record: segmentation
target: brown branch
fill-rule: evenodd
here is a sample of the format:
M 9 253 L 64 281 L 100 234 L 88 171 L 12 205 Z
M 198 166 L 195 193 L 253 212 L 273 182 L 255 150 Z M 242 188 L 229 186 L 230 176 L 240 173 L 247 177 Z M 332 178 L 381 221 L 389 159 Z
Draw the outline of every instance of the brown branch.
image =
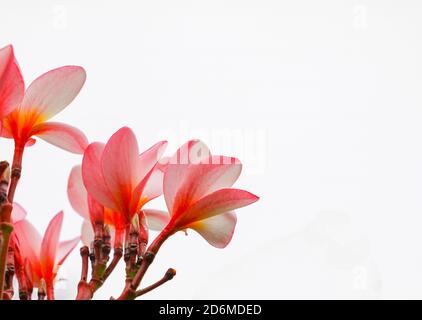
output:
M 165 228 L 161 232 L 149 247 L 145 253 L 142 258 L 141 264 L 134 277 L 130 284 L 126 286 L 121 294 L 118 298 L 118 300 L 132 300 L 136 298 L 136 291 L 139 286 L 149 267 L 152 263 L 157 253 L 161 246 L 174 232 L 172 227 L 173 226 L 169 225 Z
M 87 246 L 86 246 L 84 246 L 80 249 L 80 253 L 82 261 L 81 279 L 79 280 L 84 281 L 88 280 L 87 279 L 88 269 L 89 249 Z
M 105 271 L 103 277 L 103 281 L 105 281 L 110 275 L 114 270 L 118 263 L 122 257 L 123 253 L 123 249 L 121 248 L 115 248 L 114 251 L 113 258 L 110 264 Z
M 23 157 L 24 147 L 20 147 L 15 145 L 14 153 L 11 172 L 11 179 L 8 194 L 8 199 L 10 203 L 13 203 L 13 201 L 15 193 L 19 180 L 21 176 L 22 168 L 22 161 Z
M 13 225 L 9 222 L 12 209 L 12 205 L 7 202 L 0 205 L 0 233 L 1 237 L 0 256 L 0 300 L 2 300 L 3 296 L 5 280 L 6 267 L 7 257 L 9 245 L 10 236 L 13 230 Z
M 13 279 L 15 275 L 15 267 L 13 241 L 10 242 L 13 242 L 9 244 L 7 255 L 7 260 L 5 278 L 4 298 L 10 301 L 13 297 L 14 293 L 13 283 Z
M 167 270 L 167 271 L 163 277 L 163 278 L 158 281 L 155 283 L 143 289 L 136 291 L 135 296 L 136 297 L 142 296 L 143 295 L 153 290 L 167 282 L 174 278 L 174 277 L 176 274 L 176 270 L 175 270 L 171 268 Z
M 38 300 L 45 300 L 46 296 L 45 290 L 43 288 L 39 288 L 38 291 Z

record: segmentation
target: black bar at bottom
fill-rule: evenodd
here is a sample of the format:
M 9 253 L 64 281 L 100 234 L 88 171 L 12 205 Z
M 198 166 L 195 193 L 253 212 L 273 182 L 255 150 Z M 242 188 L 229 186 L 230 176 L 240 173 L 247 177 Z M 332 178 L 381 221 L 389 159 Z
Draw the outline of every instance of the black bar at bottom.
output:
M 330 301 L 268 300 L 137 300 L 135 301 L 0 301 L 0 319 L 18 319 L 32 314 L 36 319 L 40 318 L 44 319 L 51 317 L 55 319 L 70 318 L 76 320 L 92 319 L 135 320 L 174 319 L 294 319 L 300 319 L 306 316 L 312 319 L 316 317 L 339 319 L 354 317 L 371 316 L 378 317 L 385 312 L 389 317 L 394 316 L 402 318 L 405 313 L 417 307 L 420 301 Z

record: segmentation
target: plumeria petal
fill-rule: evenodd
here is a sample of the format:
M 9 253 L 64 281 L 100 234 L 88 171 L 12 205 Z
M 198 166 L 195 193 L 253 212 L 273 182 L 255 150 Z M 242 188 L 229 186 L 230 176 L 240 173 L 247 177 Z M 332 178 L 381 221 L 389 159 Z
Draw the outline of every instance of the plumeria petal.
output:
M 25 259 L 24 262 L 24 270 L 26 278 L 27 278 L 29 288 L 33 288 L 34 286 L 38 286 L 39 284 L 40 279 L 39 276 L 35 276 L 35 274 L 33 270 L 33 268 L 29 259 Z
M 25 147 L 29 147 L 33 146 L 36 142 L 36 139 L 32 138 L 29 138 L 25 145 Z
M 164 177 L 163 188 L 166 205 L 172 214 L 173 210 L 174 202 L 177 193 L 181 186 L 184 182 L 186 177 L 186 171 L 191 163 L 200 163 L 204 159 L 209 158 L 210 152 L 207 146 L 201 140 L 190 140 L 178 149 L 174 155 L 170 159 L 166 167 Z
M 41 275 L 41 271 L 39 259 L 40 250 L 41 248 L 42 238 L 36 229 L 31 223 L 24 219 L 14 224 L 14 233 L 18 241 L 18 244 L 22 257 L 26 258 L 30 262 L 32 267 L 32 271 L 36 273 L 40 276 Z
M 213 156 L 206 159 L 207 163 L 193 164 L 189 166 L 185 173 L 185 178 L 179 188 L 174 201 L 174 208 L 177 208 L 177 211 L 185 211 L 187 207 L 201 198 L 217 190 L 225 188 L 230 188 L 238 178 L 241 172 L 242 166 L 239 160 L 235 158 L 222 156 Z M 179 214 L 174 209 L 172 214 Z
M 157 163 L 161 157 L 165 150 L 167 146 L 167 141 L 160 141 L 139 155 L 138 162 L 138 170 L 134 174 L 135 183 L 138 184 L 152 169 L 156 167 Z M 156 168 L 162 173 L 162 167 L 160 166 Z
M 70 240 L 64 241 L 59 243 L 57 253 L 56 261 L 56 266 L 58 266 L 62 265 L 65 260 L 71 252 L 76 246 L 80 241 L 81 237 L 77 237 L 75 238 Z
M 220 214 L 204 220 L 202 220 L 190 225 L 189 228 L 193 229 L 199 233 L 205 240 L 213 246 L 219 248 L 224 248 L 228 245 L 231 240 L 233 236 L 237 220 L 236 214 L 233 212 L 229 212 Z
M 213 217 L 219 214 L 240 208 L 256 202 L 259 198 L 247 191 L 236 189 L 220 189 L 200 199 L 179 216 L 173 216 L 180 228 L 198 221 Z
M 166 156 L 162 157 L 161 157 L 157 163 L 156 167 L 161 171 L 164 173 L 166 170 L 168 164 L 170 160 L 170 157 Z
M 168 157 L 163 157 L 157 163 L 152 172 L 142 192 L 142 195 L 149 199 L 153 199 L 163 194 L 163 185 L 164 175 L 169 159 Z
M 63 212 L 61 211 L 55 216 L 53 218 L 50 222 L 44 235 L 44 237 L 41 245 L 40 258 L 41 267 L 44 279 L 48 282 L 52 280 L 54 276 L 54 272 L 56 257 L 59 241 L 60 234 L 62 226 L 63 218 Z
M 78 129 L 72 126 L 66 124 L 55 122 L 44 122 L 34 126 L 32 134 L 37 136 L 45 141 L 58 147 L 73 153 L 79 154 L 83 154 L 85 149 L 88 145 L 88 141 L 84 133 Z
M 83 183 L 82 174 L 82 166 L 79 165 L 72 168 L 71 172 L 69 176 L 68 181 L 67 192 L 70 203 L 73 209 L 80 215 L 84 218 L 89 219 L 88 196 L 88 194 Z
M 157 162 L 164 150 L 167 144 L 167 141 L 161 141 L 140 155 L 139 160 L 140 167 L 142 172 L 137 179 L 142 178 L 142 179 L 136 186 L 132 193 L 130 206 L 130 210 L 132 213 L 136 212 L 147 202 L 157 197 L 162 194 L 163 174 L 162 167 L 157 165 Z
M 151 200 L 163 194 L 163 182 L 164 172 L 162 171 L 158 168 L 154 168 L 150 175 L 148 180 L 142 191 L 142 196 L 147 198 L 147 199 Z
M 91 196 L 89 194 L 88 197 L 89 217 L 93 225 L 97 223 L 104 223 L 104 206 L 102 205 Z
M 86 189 L 91 196 L 104 206 L 113 210 L 117 210 L 116 205 L 115 207 L 114 199 L 106 186 L 101 168 L 101 159 L 104 148 L 104 144 L 98 142 L 94 142 L 89 145 L 85 151 L 83 158 L 82 165 L 82 175 L 84 184 Z
M 13 202 L 13 210 L 11 216 L 12 223 L 14 224 L 22 220 L 27 216 L 27 212 L 25 210 L 22 206 L 15 202 L 14 204 Z
M 151 209 L 143 209 L 142 212 L 144 215 L 146 219 L 147 225 L 150 230 L 159 231 L 161 231 L 167 225 L 170 220 L 170 216 L 167 212 L 159 210 Z
M 16 61 L 14 56 L 13 47 L 10 45 L 0 49 L 0 119 L 2 118 L 18 107 L 23 97 L 24 91 L 24 82 L 18 65 Z
M 64 66 L 45 73 L 32 82 L 26 92 L 21 105 L 21 112 L 33 110 L 45 121 L 61 111 L 73 101 L 81 89 L 86 79 L 86 74 L 84 68 L 77 66 Z
M 85 219 L 83 222 L 81 229 L 81 240 L 84 245 L 89 247 L 94 240 L 94 231 L 91 223 L 89 220 Z
M 129 209 L 130 214 L 129 216 L 125 215 L 124 216 L 126 223 L 130 223 L 135 213 L 139 211 L 145 203 L 146 203 L 151 200 L 144 196 L 143 192 L 153 172 L 153 170 L 151 170 L 136 187 L 133 191 Z
M 139 155 L 137 140 L 131 129 L 124 127 L 115 132 L 108 141 L 104 149 L 101 160 L 101 164 L 104 180 L 107 187 L 113 195 L 115 206 L 122 215 L 130 211 L 129 205 L 131 200 L 133 190 L 135 186 L 133 179 L 134 174 L 139 170 L 138 154 Z

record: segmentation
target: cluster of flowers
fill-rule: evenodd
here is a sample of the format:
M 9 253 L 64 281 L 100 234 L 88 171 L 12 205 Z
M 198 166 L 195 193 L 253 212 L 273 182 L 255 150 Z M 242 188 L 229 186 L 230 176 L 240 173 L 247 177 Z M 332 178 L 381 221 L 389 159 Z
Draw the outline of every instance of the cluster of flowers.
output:
M 234 210 L 257 201 L 258 197 L 246 191 L 232 188 L 241 173 L 242 165 L 237 158 L 212 155 L 206 145 L 198 140 L 187 141 L 173 156 L 163 156 L 167 142 L 162 140 L 145 151 L 140 152 L 137 140 L 132 130 L 124 127 L 115 132 L 106 143 L 95 142 L 91 143 L 79 129 L 66 124 L 48 121 L 72 102 L 82 88 L 86 78 L 84 69 L 77 66 L 67 66 L 52 70 L 40 76 L 26 89 L 11 45 L 0 50 L 0 112 L 1 136 L 14 140 L 14 153 L 12 165 L 5 161 L 0 163 L 0 299 L 10 299 L 14 296 L 13 277 L 17 278 L 20 299 L 31 299 L 33 289 L 37 289 L 38 299 L 54 299 L 54 284 L 58 269 L 81 240 L 84 244 L 81 250 L 82 270 L 76 299 L 91 299 L 111 273 L 122 258 L 126 264 L 125 287 L 118 299 L 134 299 L 170 280 L 176 274 L 173 269 L 167 270 L 164 277 L 151 286 L 139 289 L 142 280 L 162 244 L 175 232 L 193 229 L 214 247 L 223 248 L 231 241 L 236 223 Z M 63 219 L 63 212 L 59 212 L 50 222 L 43 237 L 27 219 L 25 210 L 13 200 L 21 173 L 24 150 L 36 142 L 34 136 L 70 152 L 83 155 L 81 164 L 71 170 L 68 182 L 68 195 L 72 208 L 84 218 L 81 235 L 68 241 L 59 242 Z M 164 211 L 144 208 L 145 204 L 163 194 L 168 211 Z M 150 242 L 149 230 L 159 231 L 158 236 Z

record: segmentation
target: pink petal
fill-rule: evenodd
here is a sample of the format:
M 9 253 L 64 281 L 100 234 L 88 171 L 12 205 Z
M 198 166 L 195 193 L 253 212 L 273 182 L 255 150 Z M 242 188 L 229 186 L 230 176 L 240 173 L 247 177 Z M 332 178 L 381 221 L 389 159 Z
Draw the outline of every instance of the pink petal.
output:
M 135 136 L 131 129 L 124 127 L 114 133 L 108 141 L 104 149 L 101 161 L 103 175 L 107 188 L 113 196 L 116 205 L 115 206 L 121 214 L 127 214 L 130 210 L 130 204 L 133 190 L 136 186 L 133 180 L 135 173 L 139 170 L 138 155 L 139 154 L 137 141 Z
M 129 211 L 128 211 L 130 214 L 123 215 L 123 216 L 125 220 L 125 224 L 130 223 L 135 213 L 139 211 L 145 203 L 149 201 L 151 199 L 146 198 L 143 194 L 144 194 L 144 190 L 153 172 L 152 170 L 151 170 L 136 187 L 133 191 L 132 196 L 130 203 Z
M 18 65 L 16 61 L 14 56 L 13 47 L 10 45 L 0 49 L 0 119 L 4 117 L 18 107 L 23 97 L 24 91 L 24 82 Z
M 143 196 L 151 200 L 159 196 L 163 193 L 163 182 L 164 172 L 157 168 L 154 168 L 150 175 L 148 180 L 143 190 L 142 191 L 142 196 Z
M 233 236 L 237 220 L 236 214 L 233 212 L 228 212 L 203 220 L 199 221 L 189 226 L 189 228 L 193 229 L 199 233 L 205 240 L 213 246 L 219 248 L 224 248 L 228 245 L 231 240 Z
M 156 231 L 161 231 L 167 225 L 170 220 L 170 217 L 168 213 L 164 211 L 151 209 L 143 209 L 142 212 L 145 216 L 148 228 L 148 229 Z
M 95 200 L 92 196 L 88 195 L 89 218 L 91 220 L 92 224 L 100 223 L 104 223 L 104 206 Z
M 24 111 L 34 110 L 37 114 L 41 115 L 44 121 L 50 118 L 58 113 L 70 104 L 78 94 L 82 87 L 86 79 L 86 74 L 84 68 L 77 66 L 66 66 L 49 71 L 42 75 L 32 82 L 26 92 L 21 105 L 21 112 Z
M 59 244 L 57 252 L 56 262 L 56 266 L 58 266 L 62 265 L 65 260 L 71 252 L 76 246 L 79 242 L 81 238 L 80 237 L 76 237 L 76 238 L 69 240 L 61 242 Z
M 84 218 L 89 218 L 88 198 L 88 194 L 83 183 L 82 174 L 82 165 L 77 166 L 73 167 L 69 176 L 68 181 L 67 192 L 70 203 L 73 209 L 80 215 Z
M 32 224 L 26 220 L 22 220 L 15 223 L 14 226 L 14 233 L 18 241 L 19 250 L 20 250 L 22 257 L 27 258 L 31 264 L 34 272 L 40 271 L 40 264 L 39 259 L 42 240 L 41 236 Z
M 37 136 L 45 141 L 70 152 L 78 154 L 83 154 L 85 149 L 88 145 L 88 141 L 84 133 L 78 129 L 69 125 L 61 123 L 55 122 L 44 122 L 39 124 L 33 128 L 32 134 Z
M 164 174 L 168 164 L 170 157 L 163 157 L 158 161 L 151 174 L 142 192 L 143 196 L 147 197 L 149 199 L 153 199 L 163 194 L 163 186 Z
M 140 155 L 139 159 L 140 167 L 143 172 L 140 176 L 142 179 L 135 188 L 132 193 L 131 204 L 130 209 L 132 213 L 137 212 L 140 208 L 140 206 L 162 194 L 162 187 L 163 173 L 160 167 L 157 167 L 157 162 L 168 142 L 163 141 L 158 143 Z M 145 170 L 148 170 L 145 175 Z
M 200 163 L 202 159 L 209 158 L 210 152 L 207 146 L 201 140 L 190 140 L 178 149 L 174 155 L 170 159 L 166 167 L 164 176 L 163 189 L 165 199 L 167 207 L 171 213 L 173 212 L 174 200 L 181 185 L 183 184 L 186 177 L 186 171 L 191 163 Z
M 157 168 L 158 169 L 164 173 L 166 170 L 168 164 L 170 160 L 170 157 L 164 156 L 166 157 L 161 157 L 158 162 L 156 166 Z
M 88 220 L 84 220 L 81 229 L 81 240 L 83 244 L 89 247 L 91 246 L 91 244 L 94 240 L 94 231 L 91 222 Z
M 44 235 L 43 242 L 42 240 L 40 255 L 41 269 L 44 277 L 47 282 L 52 280 L 54 276 L 54 270 L 59 241 L 60 234 L 62 226 L 63 218 L 63 212 L 61 211 L 51 220 Z
M 12 223 L 14 224 L 22 220 L 27 216 L 27 212 L 25 210 L 22 206 L 15 202 L 13 204 L 13 210 L 11 216 Z
M 25 259 L 24 262 L 24 270 L 28 281 L 28 285 L 32 287 L 38 287 L 41 275 L 42 274 L 36 274 L 34 271 L 30 261 L 28 260 L 30 259 Z
M 25 145 L 25 147 L 29 147 L 33 146 L 36 142 L 36 139 L 32 138 L 29 138 Z
M 175 221 L 177 221 L 177 226 L 180 228 L 198 221 L 202 220 L 230 211 L 249 205 L 255 202 L 260 198 L 246 191 L 237 189 L 221 189 L 204 197 L 189 207 L 185 212 L 181 213 L 177 216 L 174 216 Z
M 217 156 L 212 156 L 205 161 L 208 163 L 192 164 L 185 170 L 185 175 L 183 181 L 180 185 L 174 200 L 174 204 L 172 214 L 177 214 L 186 210 L 187 207 L 201 198 L 220 189 L 226 188 L 230 188 L 238 178 L 241 172 L 242 166 L 239 160 L 231 157 Z
M 167 146 L 167 141 L 160 141 L 139 155 L 137 171 L 134 174 L 135 178 L 134 182 L 137 184 L 156 166 L 158 161 L 159 161 Z M 157 168 L 161 171 L 161 167 Z
M 107 187 L 104 180 L 101 167 L 101 159 L 104 148 L 104 144 L 97 142 L 90 144 L 85 151 L 83 158 L 82 165 L 82 175 L 84 184 L 86 189 L 91 196 L 104 206 L 111 209 L 116 210 L 117 209 L 114 203 L 114 199 Z
M 169 164 L 195 164 L 204 163 L 203 161 L 208 158 L 211 154 L 209 149 L 203 141 L 195 139 L 187 142 L 179 148 L 173 156 L 169 159 Z

